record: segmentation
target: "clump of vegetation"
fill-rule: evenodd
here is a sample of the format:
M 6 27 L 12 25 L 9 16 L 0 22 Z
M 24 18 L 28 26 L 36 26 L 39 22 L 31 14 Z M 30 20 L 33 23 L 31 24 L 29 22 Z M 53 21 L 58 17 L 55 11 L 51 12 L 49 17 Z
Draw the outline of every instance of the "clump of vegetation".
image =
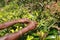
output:
M 59 4 L 60 1 L 46 0 L 47 1 L 41 0 L 0 0 L 0 23 L 2 23 L 13 20 L 13 19 L 26 18 L 30 19 L 31 20 L 39 22 L 38 23 L 37 28 L 36 29 L 29 32 L 23 35 L 20 39 L 21 40 L 60 40 L 60 35 L 59 37 L 60 33 L 60 2 Z M 0 36 L 3 36 L 7 33 L 11 33 L 18 32 L 16 31 L 23 29 L 21 28 L 25 28 L 23 27 L 27 25 L 23 24 L 18 23 L 18 24 L 13 25 L 13 26 L 6 29 L 0 30 Z

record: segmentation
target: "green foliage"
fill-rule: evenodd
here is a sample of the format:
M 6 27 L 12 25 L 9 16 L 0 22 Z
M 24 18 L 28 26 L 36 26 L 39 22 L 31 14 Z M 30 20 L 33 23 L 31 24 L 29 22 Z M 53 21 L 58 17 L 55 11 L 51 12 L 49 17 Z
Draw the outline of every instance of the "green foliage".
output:
M 55 26 L 56 21 L 57 22 L 60 21 L 60 19 L 59 18 L 60 18 L 60 13 L 59 12 L 57 12 L 59 14 L 55 15 L 55 14 L 52 15 L 50 12 L 50 10 L 49 9 L 45 9 L 44 5 L 49 4 L 53 1 L 47 0 L 47 1 L 44 1 L 44 0 L 9 0 L 8 2 L 7 0 L 4 1 L 4 0 L 0 0 L 0 23 L 4 23 L 5 22 L 13 20 L 13 19 L 19 19 L 19 18 L 29 18 L 30 20 L 37 21 L 38 22 L 37 28 L 35 30 L 33 30 L 27 33 L 24 36 L 22 36 L 22 38 L 20 38 L 20 40 L 43 40 L 44 39 L 44 40 L 60 40 L 60 38 L 58 34 L 58 30 L 50 27 L 52 27 Z M 24 26 L 27 26 L 24 24 L 19 23 L 12 26 L 12 27 L 3 30 L 0 30 L 0 36 L 4 36 L 6 33 L 14 33 L 14 32 L 17 32 L 18 30 L 20 30 L 25 27 Z M 45 39 L 43 37 L 45 35 L 46 32 L 48 33 L 47 37 L 45 37 Z M 51 30 L 49 28 L 51 28 Z M 59 5 L 60 5 L 60 2 Z M 59 18 L 58 18 L 59 17 Z M 43 38 L 43 39 L 42 38 Z

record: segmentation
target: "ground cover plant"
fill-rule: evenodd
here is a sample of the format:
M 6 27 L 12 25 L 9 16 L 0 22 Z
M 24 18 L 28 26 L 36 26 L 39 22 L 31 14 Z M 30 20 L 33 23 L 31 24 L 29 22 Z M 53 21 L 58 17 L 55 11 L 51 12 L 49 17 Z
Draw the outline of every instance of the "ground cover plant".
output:
M 24 34 L 21 38 L 18 39 L 21 40 L 60 40 L 60 1 L 58 0 L 0 0 L 0 25 L 2 23 L 16 19 L 23 18 L 27 18 L 33 21 L 37 21 L 38 23 L 37 27 L 33 30 L 28 32 L 29 33 Z M 26 24 L 18 23 L 14 25 L 11 25 L 13 26 L 6 29 L 0 30 L 0 37 L 1 37 L 8 33 L 13 33 L 18 31 L 19 30 L 20 30 L 26 26 Z

